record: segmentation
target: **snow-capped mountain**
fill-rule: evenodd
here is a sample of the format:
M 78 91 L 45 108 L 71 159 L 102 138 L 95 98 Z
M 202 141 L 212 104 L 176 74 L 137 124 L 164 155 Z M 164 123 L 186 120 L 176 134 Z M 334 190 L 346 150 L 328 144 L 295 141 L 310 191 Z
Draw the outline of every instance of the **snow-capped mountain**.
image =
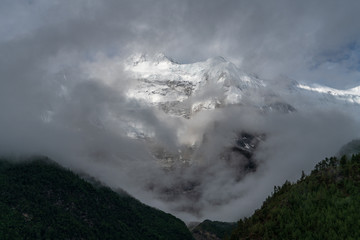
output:
M 280 85 L 273 82 L 269 84 L 255 75 L 244 72 L 232 63 L 221 57 L 211 58 L 205 61 L 188 64 L 180 64 L 162 54 L 150 55 L 138 54 L 130 56 L 123 64 L 125 70 L 135 82 L 131 86 L 126 93 L 127 98 L 136 100 L 143 104 L 159 109 L 172 117 L 181 117 L 185 119 L 190 119 L 198 113 L 206 110 L 210 111 L 220 108 L 243 106 L 265 114 L 271 112 L 282 114 L 296 111 L 302 105 L 292 101 L 293 97 L 306 99 L 310 104 L 345 105 L 352 104 L 360 106 L 360 87 L 347 90 L 339 90 L 321 86 L 312 87 L 289 79 L 282 80 Z M 228 148 L 227 153 L 221 153 L 222 157 L 229 158 L 229 152 L 236 152 L 249 160 L 252 156 L 257 146 L 264 138 L 263 133 L 247 131 L 236 132 L 232 145 Z M 168 153 L 159 146 L 155 146 L 156 158 L 165 160 L 166 164 L 171 164 L 178 160 L 189 162 L 197 145 L 201 145 L 203 140 L 199 140 L 187 145 L 186 149 L 179 150 L 179 154 Z M 130 135 L 136 137 L 145 135 L 142 129 L 132 126 Z M 248 139 L 259 139 L 252 146 L 247 143 Z
M 261 89 L 266 87 L 265 83 L 254 75 L 247 74 L 239 69 L 232 63 L 227 61 L 221 57 L 212 58 L 205 61 L 191 64 L 179 64 L 168 58 L 162 54 L 151 57 L 147 55 L 135 55 L 129 58 L 125 64 L 125 70 L 129 72 L 131 76 L 137 79 L 137 83 L 127 92 L 127 96 L 148 104 L 158 106 L 167 113 L 182 116 L 188 118 L 193 114 L 202 110 L 209 110 L 221 106 L 236 104 L 242 104 L 245 97 Z
M 318 93 L 320 97 L 321 96 L 325 98 L 333 97 L 334 99 L 349 103 L 358 104 L 360 104 L 360 86 L 345 90 L 341 90 L 328 87 L 319 85 L 310 86 L 302 84 L 298 84 L 297 87 L 301 89 L 309 91 L 314 93 Z
M 312 159 L 318 159 L 323 153 L 342 145 L 348 136 L 353 136 L 352 120 L 348 115 L 360 117 L 359 87 L 345 91 L 318 86 L 308 86 L 287 78 L 268 81 L 248 73 L 221 57 L 212 58 L 205 61 L 188 64 L 180 64 L 162 54 L 152 55 L 138 54 L 125 59 L 102 57 L 98 60 L 85 64 L 83 69 L 87 79 L 96 80 L 105 86 L 105 102 L 97 109 L 97 102 L 91 102 L 81 115 L 83 121 L 75 121 L 77 129 L 82 129 L 89 122 L 89 128 L 97 134 L 89 140 L 93 141 L 100 134 L 110 133 L 122 140 L 132 142 L 124 147 L 111 137 L 112 148 L 90 150 L 91 157 L 108 158 L 112 161 L 120 164 L 129 159 L 126 166 L 119 168 L 126 177 L 137 182 L 142 191 L 150 192 L 158 200 L 165 203 L 172 212 L 185 212 L 202 217 L 202 209 L 209 207 L 213 210 L 231 201 L 245 197 L 247 193 L 253 191 L 253 183 L 249 188 L 242 186 L 242 180 L 247 181 L 254 176 L 264 174 L 271 168 L 292 169 L 285 167 L 291 164 L 305 170 L 313 167 Z M 134 150 L 126 151 L 134 142 L 139 147 Z M 291 172 L 284 171 L 284 178 L 288 178 Z M 329 133 L 334 142 L 326 141 Z M 279 184 L 283 179 L 279 176 L 275 176 Z M 49 115 L 43 122 L 52 122 Z M 147 174 L 149 166 L 154 166 L 153 170 Z M 74 91 L 73 97 L 83 94 Z M 137 149 L 143 150 L 136 156 Z M 322 111 L 325 105 L 329 111 Z
M 259 79 L 256 75 L 247 73 L 241 70 L 232 63 L 221 57 L 211 58 L 205 61 L 188 64 L 180 64 L 162 54 L 151 56 L 144 54 L 140 54 L 132 56 L 125 61 L 124 66 L 125 70 L 137 81 L 127 92 L 127 97 L 134 99 L 149 105 L 156 106 L 168 114 L 188 118 L 199 111 L 208 110 L 231 105 L 244 105 L 261 108 L 264 111 L 270 111 L 291 112 L 295 110 L 291 103 L 287 103 L 284 97 L 293 94 L 297 94 L 301 96 L 314 98 L 323 103 L 326 102 L 340 104 L 360 104 L 360 87 L 356 87 L 348 90 L 340 90 L 318 85 L 314 86 L 299 83 L 292 81 L 284 88 L 270 86 L 263 80 Z

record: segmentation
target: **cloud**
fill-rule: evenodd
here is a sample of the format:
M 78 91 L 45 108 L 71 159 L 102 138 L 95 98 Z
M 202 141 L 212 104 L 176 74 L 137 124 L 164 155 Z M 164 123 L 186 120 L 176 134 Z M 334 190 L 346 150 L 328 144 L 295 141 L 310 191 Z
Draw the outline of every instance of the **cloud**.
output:
M 354 75 L 358 74 L 358 69 L 350 68 L 349 63 L 345 64 L 341 61 L 332 63 L 339 69 L 335 72 L 336 80 L 327 80 L 330 72 L 320 66 L 344 51 L 349 51 L 348 45 L 358 45 L 359 31 L 357 9 L 360 7 L 358 1 L 348 0 L 344 2 L 332 1 L 304 1 L 293 3 L 281 0 L 269 2 L 257 1 L 232 1 L 228 0 L 218 1 L 136 1 L 108 1 L 104 3 L 88 0 L 74 2 L 68 1 L 56 1 L 50 2 L 36 0 L 27 2 L 11 1 L 2 1 L 2 17 L 3 31 L 1 43 L 27 38 L 28 49 L 36 48 L 37 53 L 52 51 L 55 55 L 59 49 L 80 52 L 86 56 L 101 51 L 111 55 L 125 55 L 135 51 L 152 53 L 162 52 L 182 62 L 197 61 L 220 55 L 232 60 L 246 69 L 270 78 L 285 74 L 302 81 L 316 81 L 339 87 L 358 84 L 357 78 L 348 74 L 349 70 Z M 356 59 L 349 58 L 350 64 L 358 64 Z M 358 51 L 352 49 L 350 54 Z M 29 37 L 34 40 L 29 43 Z
M 355 121 L 345 110 L 311 108 L 298 98 L 286 99 L 300 110 L 295 113 L 280 116 L 261 114 L 250 107 L 227 108 L 200 113 L 188 120 L 169 117 L 134 100 L 127 99 L 124 94 L 133 81 L 122 69 L 122 61 L 130 54 L 137 52 L 157 53 L 162 52 L 181 62 L 192 62 L 219 55 L 232 60 L 245 70 L 254 72 L 269 80 L 283 73 L 299 81 L 320 82 L 340 87 L 349 86 L 359 83 L 358 52 L 359 26 L 358 1 L 303 1 L 299 2 L 277 1 L 154 1 L 110 1 L 102 2 L 93 0 L 71 1 L 5 1 L 0 2 L 0 153 L 4 154 L 45 154 L 66 166 L 91 175 L 114 188 L 122 188 L 147 203 L 176 214 L 186 220 L 209 218 L 221 220 L 233 220 L 251 213 L 269 193 L 275 184 L 280 184 L 286 179 L 295 180 L 302 169 L 309 171 L 317 161 L 336 152 L 341 145 L 355 137 L 358 128 Z M 260 144 L 256 157 L 259 162 L 259 170 L 237 181 L 237 171 L 227 163 L 219 160 L 219 153 L 233 144 L 236 133 L 243 130 L 266 135 L 266 140 Z M 191 167 L 175 166 L 172 171 L 163 171 L 154 155 L 154 146 L 161 146 L 168 154 L 177 155 L 179 149 L 193 153 L 201 160 L 190 159 Z M 134 126 L 143 129 L 147 136 L 152 136 L 152 145 L 147 144 L 144 136 L 140 140 L 131 138 Z M 202 146 L 195 150 L 184 148 L 181 144 L 191 142 Z M 202 99 L 219 93 L 213 89 L 203 93 Z M 282 88 L 278 82 L 274 81 L 274 89 Z M 179 196 L 170 201 L 171 196 Z

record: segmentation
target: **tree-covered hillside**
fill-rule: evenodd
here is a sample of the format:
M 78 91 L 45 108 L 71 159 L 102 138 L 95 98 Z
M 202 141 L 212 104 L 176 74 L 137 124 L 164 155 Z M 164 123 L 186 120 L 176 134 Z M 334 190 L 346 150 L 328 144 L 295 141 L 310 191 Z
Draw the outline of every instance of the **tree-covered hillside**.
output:
M 43 158 L 19 163 L 15 163 L 2 159 L 0 165 L 0 239 L 127 239 L 151 239 L 176 240 L 193 239 L 190 232 L 182 221 L 171 215 L 145 205 L 126 194 L 121 195 L 108 188 L 88 183 L 70 171 L 62 168 Z
M 194 228 L 192 230 L 193 235 L 196 240 L 215 240 L 222 239 L 229 236 L 234 228 L 236 227 L 236 223 L 234 222 L 225 222 L 215 221 L 205 220 L 199 224 Z
M 272 196 L 268 197 L 261 208 L 254 213 L 251 217 L 240 220 L 230 239 L 299 239 L 360 239 L 360 155 L 353 155 L 351 158 L 343 157 L 339 159 L 335 158 L 326 159 L 317 164 L 309 176 L 307 176 L 303 173 L 301 179 L 294 183 L 286 182 L 280 187 L 274 187 L 274 192 Z

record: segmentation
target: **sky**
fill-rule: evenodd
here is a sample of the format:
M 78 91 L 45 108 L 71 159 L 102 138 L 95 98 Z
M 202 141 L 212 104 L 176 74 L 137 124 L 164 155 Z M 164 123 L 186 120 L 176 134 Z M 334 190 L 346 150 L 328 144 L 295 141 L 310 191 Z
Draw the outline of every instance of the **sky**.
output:
M 90 58 L 95 54 L 101 52 L 111 56 L 119 56 L 124 57 L 135 52 L 157 53 L 161 52 L 179 62 L 186 63 L 202 60 L 216 56 L 222 56 L 232 61 L 248 71 L 260 74 L 265 78 L 274 78 L 280 75 L 286 75 L 299 81 L 320 83 L 338 88 L 347 88 L 359 85 L 360 55 L 359 43 L 360 31 L 359 11 L 360 2 L 355 0 L 335 1 L 301 1 L 291 2 L 282 0 L 268 1 L 233 1 L 229 0 L 211 1 L 177 1 L 173 0 L 121 1 L 110 0 L 105 2 L 90 0 L 68 1 L 50 1 L 40 0 L 18 1 L 3 0 L 1 4 L 0 39 L 2 51 L 12 51 L 14 55 L 18 56 L 15 51 L 31 51 L 26 54 L 36 54 L 38 58 L 71 54 L 76 54 L 81 58 Z
M 164 116 L 134 100 L 126 99 L 124 93 L 132 83 L 131 79 L 117 63 L 134 54 L 142 53 L 153 54 L 162 53 L 180 63 L 191 63 L 221 56 L 237 65 L 243 71 L 256 74 L 266 82 L 278 84 L 280 79 L 289 79 L 308 84 L 321 84 L 345 90 L 360 85 L 360 2 L 348 0 L 300 1 L 251 1 L 201 0 L 197 1 L 153 0 L 110 0 L 106 1 L 84 0 L 73 1 L 61 0 L 1 0 L 0 6 L 0 154 L 45 154 L 65 166 L 95 177 L 115 189 L 122 188 L 146 203 L 177 215 L 186 221 L 206 219 L 233 221 L 250 214 L 271 192 L 275 184 L 280 185 L 287 179 L 296 180 L 303 169 L 309 172 L 317 161 L 336 152 L 341 145 L 359 136 L 358 120 L 347 114 L 348 108 L 337 109 L 332 107 L 308 107 L 312 103 L 292 98 L 292 105 L 307 107 L 292 115 L 274 115 L 264 116 L 249 108 L 227 109 L 201 114 L 190 120 L 180 120 Z M 189 170 L 179 169 L 168 175 L 154 164 L 153 157 L 143 142 L 125 137 L 123 124 L 128 121 L 136 122 L 155 134 L 156 140 L 171 151 L 176 151 L 179 144 L 174 129 L 184 127 L 207 132 L 210 140 L 199 149 L 199 155 L 207 156 L 205 162 Z M 268 134 L 267 140 L 260 147 L 257 157 L 262 164 L 256 173 L 239 182 L 234 181 L 232 170 L 211 155 L 222 147 L 228 145 L 233 131 L 249 130 Z M 161 190 L 188 183 L 196 183 L 201 195 L 196 204 L 187 198 L 180 198 L 175 201 L 164 201 Z M 186 210 L 189 206 L 197 209 L 198 213 L 190 214 Z M 153 188 L 153 192 L 145 191 L 144 188 Z M 96 77 L 90 75 L 95 71 Z

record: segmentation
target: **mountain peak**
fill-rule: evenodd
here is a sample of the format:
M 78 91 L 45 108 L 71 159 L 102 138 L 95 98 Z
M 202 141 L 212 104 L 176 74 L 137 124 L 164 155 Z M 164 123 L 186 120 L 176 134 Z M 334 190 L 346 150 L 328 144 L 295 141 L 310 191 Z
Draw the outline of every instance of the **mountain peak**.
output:
M 162 53 L 157 53 L 152 55 L 145 53 L 138 53 L 130 56 L 127 61 L 129 63 L 131 63 L 131 65 L 136 66 L 139 64 L 147 62 L 148 63 L 152 63 L 156 65 L 164 62 L 170 64 L 172 64 L 177 63 L 174 60 Z
M 262 81 L 240 70 L 232 63 L 220 56 L 207 59 L 206 61 L 187 64 L 178 64 L 163 54 L 159 53 L 151 56 L 144 54 L 133 56 L 131 61 L 127 64 L 126 69 L 138 82 L 126 93 L 129 98 L 134 98 L 148 104 L 155 105 L 169 113 L 175 113 L 185 117 L 189 117 L 194 113 L 206 109 L 210 110 L 221 106 L 238 104 L 244 100 L 243 98 L 249 95 L 257 89 L 262 88 L 264 85 Z

